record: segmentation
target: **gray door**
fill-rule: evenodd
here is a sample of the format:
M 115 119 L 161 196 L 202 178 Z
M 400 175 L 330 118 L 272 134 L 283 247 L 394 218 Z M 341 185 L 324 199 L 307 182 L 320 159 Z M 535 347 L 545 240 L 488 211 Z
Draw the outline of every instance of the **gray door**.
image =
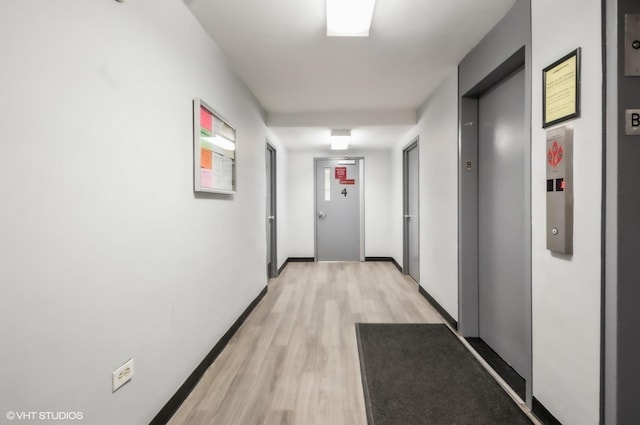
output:
M 267 275 L 269 278 L 276 277 L 278 272 L 277 263 L 277 243 L 276 200 L 276 150 L 267 143 L 265 154 L 266 152 L 266 210 L 267 252 Z
M 361 261 L 361 189 L 360 160 L 316 159 L 316 261 Z
M 403 263 L 405 273 L 410 275 L 415 281 L 419 283 L 419 267 L 420 263 L 419 244 L 419 161 L 418 142 L 416 141 L 406 148 L 403 153 L 404 181 L 404 259 Z
M 526 230 L 524 196 L 525 190 L 524 160 L 525 144 L 524 111 L 525 75 L 522 69 L 509 76 L 485 93 L 479 100 L 478 192 L 479 196 L 479 332 L 481 338 L 523 377 L 526 371 L 526 311 L 525 234 Z

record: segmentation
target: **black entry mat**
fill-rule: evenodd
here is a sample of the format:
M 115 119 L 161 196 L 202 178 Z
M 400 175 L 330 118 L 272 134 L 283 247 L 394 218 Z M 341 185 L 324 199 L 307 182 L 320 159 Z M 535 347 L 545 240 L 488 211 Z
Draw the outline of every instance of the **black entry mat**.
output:
M 532 423 L 524 413 L 449 329 L 443 324 L 356 324 L 356 328 L 367 415 L 368 425 L 464 425 L 468 424 L 515 425 Z

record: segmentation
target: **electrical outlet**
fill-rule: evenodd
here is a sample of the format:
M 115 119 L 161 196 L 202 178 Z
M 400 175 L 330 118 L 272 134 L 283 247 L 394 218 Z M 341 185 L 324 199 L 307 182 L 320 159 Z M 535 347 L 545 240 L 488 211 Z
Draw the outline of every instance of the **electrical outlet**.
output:
M 133 358 L 131 358 L 121 366 L 112 372 L 112 392 L 114 392 L 126 383 L 133 377 L 134 373 L 134 362 Z

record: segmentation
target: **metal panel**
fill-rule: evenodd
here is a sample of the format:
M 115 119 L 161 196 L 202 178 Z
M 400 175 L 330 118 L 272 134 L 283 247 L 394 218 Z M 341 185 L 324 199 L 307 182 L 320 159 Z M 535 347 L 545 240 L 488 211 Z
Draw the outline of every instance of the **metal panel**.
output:
M 601 392 L 602 404 L 600 423 L 604 425 L 615 425 L 617 414 L 617 379 L 616 375 L 617 359 L 617 287 L 618 283 L 617 272 L 617 211 L 618 195 L 617 191 L 618 149 L 618 94 L 617 90 L 619 70 L 618 62 L 618 36 L 619 28 L 623 28 L 619 21 L 617 10 L 617 0 L 607 0 L 606 12 L 602 17 L 603 25 L 606 29 L 605 51 L 606 55 L 606 84 L 605 88 L 606 100 L 603 111 L 606 115 L 606 140 L 603 153 L 605 158 L 604 176 L 605 180 L 605 213 L 604 222 L 605 242 L 603 253 L 606 257 L 602 269 L 604 273 L 604 291 L 602 295 L 604 325 L 602 331 L 602 339 L 603 347 L 600 358 L 603 363 Z M 629 423 L 638 422 L 638 417 L 636 421 L 628 421 Z
M 316 257 L 316 261 L 360 261 L 364 254 L 362 248 L 361 203 L 363 199 L 361 195 L 362 176 L 360 172 L 361 161 L 350 163 L 342 163 L 337 159 L 316 159 L 316 195 L 315 199 Z M 329 178 L 326 182 L 325 169 L 329 169 Z
M 637 406 L 638 402 L 637 390 L 640 379 L 640 341 L 638 330 L 640 319 L 640 310 L 637 305 L 640 298 L 640 286 L 637 281 L 640 270 L 640 257 L 638 247 L 640 236 L 640 198 L 637 193 L 640 182 L 640 169 L 637 164 L 640 153 L 640 145 L 636 136 L 627 136 L 624 131 L 626 109 L 640 109 L 640 77 L 624 77 L 619 73 L 617 92 L 618 97 L 617 148 L 617 227 L 610 229 L 617 233 L 617 257 L 614 263 L 617 267 L 616 289 L 610 294 L 617 298 L 617 324 L 616 334 L 612 336 L 617 344 L 615 374 L 617 381 L 615 392 L 618 424 L 640 424 L 640 410 Z M 619 0 L 618 5 L 619 33 L 618 46 L 620 56 L 628 44 L 622 28 L 626 13 L 640 14 L 640 5 L 637 0 Z
M 572 254 L 573 240 L 573 161 L 572 157 L 573 135 L 573 129 L 567 126 L 547 131 L 546 144 L 547 151 L 546 158 L 546 176 L 547 180 L 546 213 L 547 226 L 546 231 L 547 249 L 561 254 Z
M 525 137 L 524 117 L 525 113 L 522 97 L 525 85 L 525 73 L 522 69 L 493 88 L 479 100 L 479 145 L 478 158 L 479 186 L 479 336 L 522 376 L 526 376 L 528 355 L 526 338 L 527 320 L 525 315 L 527 286 L 525 280 L 525 207 L 521 197 L 525 187 L 524 167 Z
M 625 66 L 625 76 L 640 76 L 640 14 L 625 14 L 625 37 L 624 44 Z
M 462 97 L 460 101 L 460 145 L 459 160 L 463 163 L 459 164 L 459 186 L 458 190 L 459 214 L 459 223 L 458 227 L 459 237 L 459 328 L 462 335 L 466 337 L 478 337 L 478 225 L 478 100 L 474 98 Z

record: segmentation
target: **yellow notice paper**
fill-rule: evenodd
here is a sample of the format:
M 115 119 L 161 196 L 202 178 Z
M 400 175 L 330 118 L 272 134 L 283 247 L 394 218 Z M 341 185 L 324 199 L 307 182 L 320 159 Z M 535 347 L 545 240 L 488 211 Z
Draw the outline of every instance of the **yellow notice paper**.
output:
M 548 70 L 545 75 L 545 109 L 546 113 L 544 119 L 545 124 L 576 113 L 577 109 L 576 95 L 577 91 L 577 58 L 575 55 L 553 68 Z

